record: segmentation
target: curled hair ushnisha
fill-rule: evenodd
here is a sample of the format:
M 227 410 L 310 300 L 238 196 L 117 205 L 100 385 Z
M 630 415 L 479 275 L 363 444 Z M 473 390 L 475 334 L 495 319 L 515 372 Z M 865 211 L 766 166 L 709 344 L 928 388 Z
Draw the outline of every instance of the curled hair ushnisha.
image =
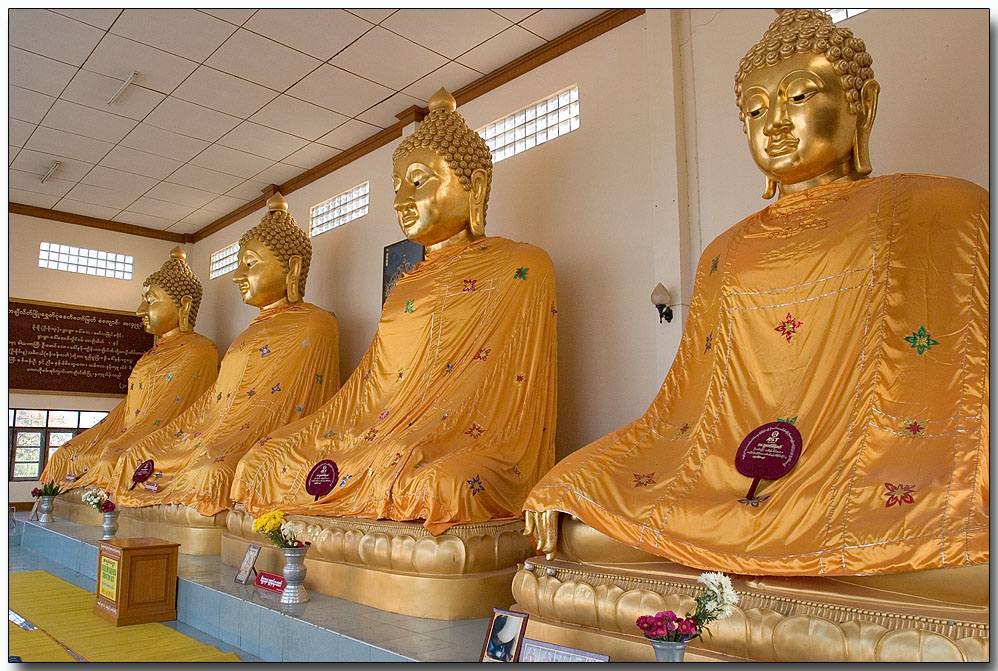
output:
M 203 288 L 199 279 L 190 268 L 185 259 L 186 255 L 180 247 L 176 247 L 171 252 L 171 258 L 164 263 L 158 270 L 148 276 L 143 282 L 143 286 L 157 285 L 167 293 L 177 307 L 181 307 L 182 298 L 186 295 L 191 296 L 191 308 L 188 318 L 190 326 L 194 327 L 203 293 Z
M 279 194 L 267 201 L 269 210 L 258 225 L 248 230 L 239 240 L 240 247 L 250 240 L 260 240 L 280 262 L 285 273 L 291 272 L 289 262 L 292 256 L 298 255 L 302 260 L 299 281 L 299 297 L 303 297 L 312 253 L 312 246 L 308 234 L 298 226 L 293 217 L 287 210 L 287 202 Z
M 873 58 L 867 51 L 863 40 L 854 36 L 850 29 L 836 26 L 828 14 L 817 9 L 786 9 L 774 20 L 758 43 L 753 46 L 741 60 L 735 78 L 735 92 L 740 120 L 745 121 L 742 109 L 742 86 L 745 76 L 756 69 L 771 66 L 798 53 L 821 53 L 833 66 L 841 81 L 851 113 L 858 113 L 863 84 L 874 77 L 872 66 Z

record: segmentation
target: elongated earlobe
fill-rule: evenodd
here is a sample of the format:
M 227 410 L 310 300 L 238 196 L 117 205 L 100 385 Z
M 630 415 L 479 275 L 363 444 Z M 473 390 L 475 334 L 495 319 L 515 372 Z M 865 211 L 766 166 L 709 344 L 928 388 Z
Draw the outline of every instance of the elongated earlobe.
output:
M 287 298 L 289 303 L 295 303 L 302 300 L 301 292 L 299 288 L 299 282 L 301 271 L 302 260 L 300 256 L 294 255 L 289 260 L 289 271 L 287 277 Z
M 190 315 L 192 307 L 192 298 L 189 294 L 182 297 L 181 304 L 179 311 L 179 327 L 182 332 L 189 332 L 193 331 L 193 326 L 190 321 Z

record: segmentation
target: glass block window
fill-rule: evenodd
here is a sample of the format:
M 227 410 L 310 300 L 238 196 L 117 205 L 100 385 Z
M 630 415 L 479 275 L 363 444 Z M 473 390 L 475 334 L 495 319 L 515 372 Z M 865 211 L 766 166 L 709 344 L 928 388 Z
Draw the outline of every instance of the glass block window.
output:
M 37 409 L 9 409 L 9 433 L 10 459 L 9 470 L 10 480 L 37 480 L 43 471 L 48 458 L 73 437 L 102 420 L 108 413 L 104 411 L 53 410 Z
M 490 148 L 494 164 L 498 162 L 579 128 L 580 124 L 579 88 L 574 86 L 487 125 L 478 131 Z
M 238 267 L 238 243 L 234 243 L 226 247 L 211 254 L 210 259 L 209 279 L 213 279 L 230 272 L 234 270 Z
M 131 280 L 134 260 L 132 256 L 117 253 L 71 246 L 48 242 L 40 242 L 38 266 L 44 268 L 118 279 Z
M 313 237 L 363 216 L 367 214 L 369 209 L 369 181 L 364 183 L 319 204 L 312 207 L 310 211 L 310 236 Z
M 846 19 L 867 11 L 867 9 L 822 9 L 819 11 L 823 11 L 831 16 L 833 23 L 838 23 Z

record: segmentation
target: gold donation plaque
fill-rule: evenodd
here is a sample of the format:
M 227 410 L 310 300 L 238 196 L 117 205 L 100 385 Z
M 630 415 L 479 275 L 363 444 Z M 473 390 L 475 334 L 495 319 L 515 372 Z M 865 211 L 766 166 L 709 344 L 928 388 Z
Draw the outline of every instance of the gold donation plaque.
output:
M 100 569 L 100 578 L 99 595 L 107 598 L 116 602 L 117 593 L 118 560 L 105 556 L 101 556 Z

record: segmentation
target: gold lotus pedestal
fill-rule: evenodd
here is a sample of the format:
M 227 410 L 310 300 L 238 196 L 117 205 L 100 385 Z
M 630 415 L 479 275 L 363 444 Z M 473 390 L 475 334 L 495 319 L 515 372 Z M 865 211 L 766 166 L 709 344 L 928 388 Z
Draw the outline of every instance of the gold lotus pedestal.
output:
M 136 508 L 119 508 L 119 537 L 156 537 L 180 544 L 179 553 L 190 555 L 219 555 L 221 546 L 221 538 L 226 526 L 227 511 L 223 511 L 212 516 L 201 515 L 196 509 L 178 504 L 165 504 Z
M 518 565 L 535 554 L 531 543 L 522 534 L 523 520 L 503 520 L 455 526 L 438 536 L 432 536 L 420 523 L 290 515 L 285 518 L 294 528 L 296 537 L 312 543 L 305 561 L 307 569 L 305 584 L 307 589 L 400 614 L 443 620 L 478 618 L 491 615 L 493 607 L 508 607 L 513 601 L 510 586 Z M 262 546 L 256 565 L 258 569 L 279 573 L 283 567 L 283 555 L 260 534 L 252 532 L 253 517 L 238 506 L 230 511 L 227 519 L 228 531 L 222 537 L 221 560 L 229 566 L 239 566 L 249 545 Z
M 740 601 L 732 616 L 710 625 L 713 635 L 690 643 L 687 658 L 699 655 L 719 659 L 785 662 L 866 661 L 985 661 L 989 660 L 988 565 L 891 575 L 841 578 L 731 576 Z M 517 609 L 530 614 L 527 636 L 573 647 L 605 651 L 613 661 L 653 661 L 654 655 L 635 624 L 636 617 L 668 609 L 680 614 L 693 610 L 701 587 L 697 582 L 699 571 L 623 546 L 576 520 L 565 520 L 556 559 L 530 558 L 517 572 L 512 585 Z

